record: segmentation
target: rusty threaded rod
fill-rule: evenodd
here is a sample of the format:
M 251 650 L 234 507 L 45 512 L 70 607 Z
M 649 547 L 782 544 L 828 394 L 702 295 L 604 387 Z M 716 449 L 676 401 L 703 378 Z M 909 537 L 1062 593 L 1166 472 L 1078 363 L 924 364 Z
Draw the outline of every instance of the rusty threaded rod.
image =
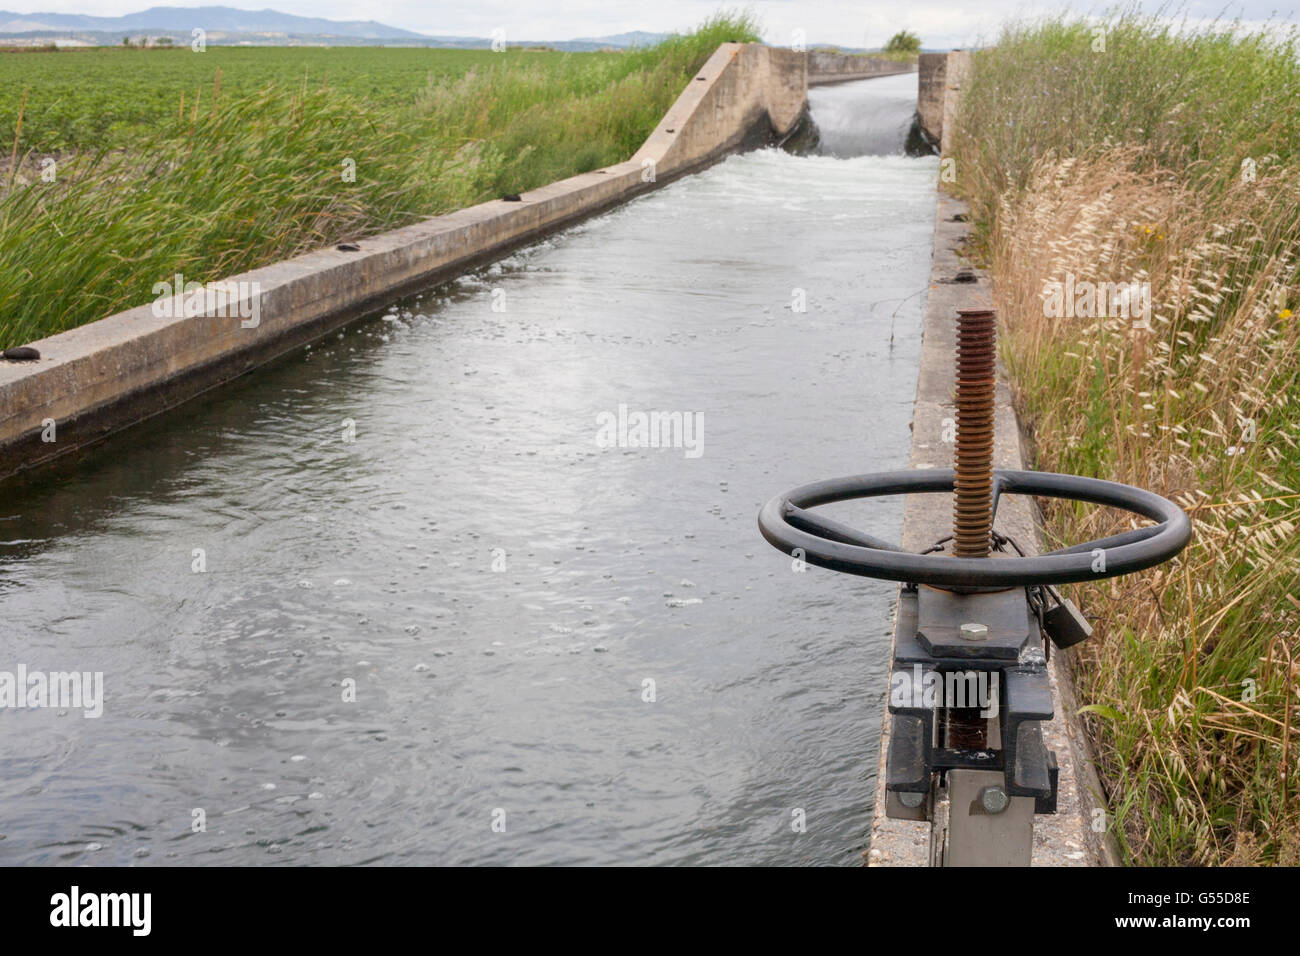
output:
M 996 313 L 991 310 L 959 310 L 957 323 L 956 390 L 956 435 L 954 457 L 955 481 L 953 535 L 953 555 L 959 557 L 988 557 L 991 547 L 993 490 L 992 473 L 994 438 L 994 416 Z

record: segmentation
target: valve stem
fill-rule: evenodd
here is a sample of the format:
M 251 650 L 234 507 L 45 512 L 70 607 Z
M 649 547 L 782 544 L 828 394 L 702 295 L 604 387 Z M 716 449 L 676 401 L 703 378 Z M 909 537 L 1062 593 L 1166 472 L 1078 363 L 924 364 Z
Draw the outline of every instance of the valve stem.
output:
M 993 310 L 959 310 L 957 323 L 956 390 L 956 435 L 954 457 L 955 482 L 954 487 L 953 553 L 957 557 L 971 558 L 989 557 L 992 528 L 996 315 Z

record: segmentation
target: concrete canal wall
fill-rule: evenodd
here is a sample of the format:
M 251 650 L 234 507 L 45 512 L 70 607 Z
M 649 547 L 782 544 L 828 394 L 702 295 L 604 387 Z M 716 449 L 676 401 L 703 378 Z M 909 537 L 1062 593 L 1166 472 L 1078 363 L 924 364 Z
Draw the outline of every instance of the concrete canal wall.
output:
M 172 299 L 170 315 L 158 315 L 153 302 L 32 343 L 42 357 L 36 362 L 0 361 L 0 479 L 84 447 L 124 427 L 162 411 L 291 350 L 399 296 L 504 255 L 512 249 L 710 164 L 735 150 L 789 135 L 801 121 L 806 102 L 808 59 L 805 53 L 750 44 L 722 44 L 669 110 L 639 151 L 627 162 L 575 176 L 523 194 L 518 201 L 492 201 L 356 242 L 353 249 L 324 249 L 234 276 L 230 299 L 205 313 L 186 316 L 182 299 Z
M 810 50 L 807 55 L 807 85 L 811 86 L 838 83 L 868 78 L 917 72 L 917 64 L 895 61 L 873 56 L 837 54 Z
M 921 53 L 918 62 L 918 88 L 917 115 L 923 133 L 936 147 L 939 143 L 942 129 L 943 105 L 947 61 L 949 53 Z
M 918 98 L 917 113 L 922 132 L 944 155 L 947 151 L 947 142 L 944 138 L 945 129 L 951 130 L 952 122 L 951 111 L 956 108 L 957 96 L 948 96 L 949 91 L 959 95 L 964 78 L 970 74 L 972 55 L 966 51 L 955 50 L 947 53 L 920 54 L 918 65 Z

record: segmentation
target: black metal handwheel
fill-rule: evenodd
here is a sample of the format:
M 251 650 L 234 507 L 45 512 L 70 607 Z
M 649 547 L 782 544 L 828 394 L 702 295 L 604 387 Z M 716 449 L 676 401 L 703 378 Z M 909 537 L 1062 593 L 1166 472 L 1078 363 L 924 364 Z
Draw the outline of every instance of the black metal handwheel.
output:
M 1001 494 L 1025 494 L 1079 501 L 1125 509 L 1158 523 L 1041 555 L 983 560 L 907 552 L 875 537 L 809 511 L 816 506 L 847 500 L 904 494 L 953 492 L 954 472 L 949 468 L 860 475 L 811 483 L 767 501 L 758 517 L 763 538 L 780 550 L 823 568 L 874 578 L 940 587 L 1006 588 L 1088 581 L 1140 571 L 1168 560 L 1184 549 L 1191 537 L 1191 521 L 1181 508 L 1158 494 L 1116 482 L 1047 472 L 994 470 L 994 513 Z

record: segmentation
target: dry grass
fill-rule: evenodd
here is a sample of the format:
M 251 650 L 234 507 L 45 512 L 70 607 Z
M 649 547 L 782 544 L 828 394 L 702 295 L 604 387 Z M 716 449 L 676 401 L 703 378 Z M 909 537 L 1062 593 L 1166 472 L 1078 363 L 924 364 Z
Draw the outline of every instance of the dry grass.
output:
M 1300 850 L 1300 797 L 1292 777 L 1300 750 L 1300 333 L 1300 180 L 1294 155 L 1260 143 L 1253 126 L 1234 139 L 1202 104 L 1234 100 L 1239 79 L 1261 57 L 1260 71 L 1280 69 L 1271 48 L 1256 39 L 1187 39 L 1184 58 L 1198 42 L 1212 42 L 1211 72 L 1188 80 L 1196 90 L 1156 133 L 1146 121 L 1111 127 L 1103 116 L 1089 135 L 1036 121 L 1054 111 L 1086 113 L 1090 86 L 1099 98 L 1090 108 L 1132 114 L 1147 108 L 1167 72 L 1165 61 L 1101 64 L 1087 46 L 1091 34 L 1058 22 L 1009 31 L 996 54 L 979 56 L 954 148 L 961 182 L 979 221 L 982 252 L 993 272 L 1004 328 L 1004 353 L 1035 448 L 1037 468 L 1113 478 L 1173 496 L 1194 516 L 1195 542 L 1180 558 L 1160 569 L 1079 589 L 1081 604 L 1098 619 L 1097 635 L 1075 658 L 1081 698 L 1101 712 L 1088 715 L 1097 735 L 1114 828 L 1132 863 L 1295 864 Z M 1094 282 L 1151 283 L 1150 331 L 1126 317 L 1048 317 L 1043 284 L 1067 275 Z M 1072 543 L 1123 530 L 1129 519 L 1093 508 L 1047 505 L 1049 535 Z M 1122 21 L 1123 54 L 1166 52 L 1179 42 L 1152 25 Z M 1090 72 L 1061 66 L 1092 55 Z M 1283 86 L 1300 80 L 1293 56 Z M 1242 158 L 1254 159 L 1254 179 L 1241 173 Z M 1008 114 L 1023 128 L 1005 133 Z

